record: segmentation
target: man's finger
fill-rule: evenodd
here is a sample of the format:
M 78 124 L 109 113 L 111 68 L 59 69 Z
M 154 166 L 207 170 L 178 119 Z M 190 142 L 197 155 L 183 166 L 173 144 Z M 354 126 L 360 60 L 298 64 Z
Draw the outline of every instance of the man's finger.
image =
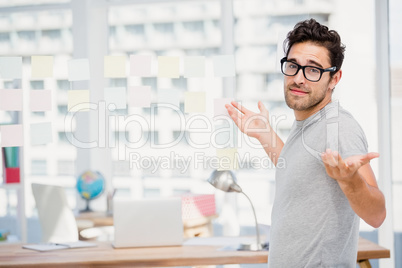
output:
M 339 167 L 342 168 L 348 168 L 348 164 L 346 163 L 345 162 L 340 155 L 339 152 L 335 151 L 331 154 L 333 154 L 334 158 L 337 162 Z
M 230 116 L 237 126 L 240 128 L 241 124 L 241 118 L 242 114 L 237 110 L 235 109 L 231 106 L 227 104 L 226 106 L 225 104 L 226 109 L 227 109 Z
M 260 100 L 258 103 L 258 107 L 261 113 L 262 114 L 268 116 L 269 116 L 269 112 L 268 111 L 264 105 Z
M 242 113 L 244 114 L 249 113 L 250 113 L 250 111 L 237 102 L 236 101 L 232 101 L 231 104 L 238 110 Z
M 328 162 L 329 162 L 331 166 L 336 167 L 338 166 L 338 162 L 337 158 L 335 158 L 333 153 L 330 150 L 328 153 L 327 151 L 328 158 Z
M 323 153 L 323 159 L 325 160 L 324 162 L 332 167 L 336 167 L 338 165 L 337 162 L 334 157 L 331 150 L 329 149 L 327 149 L 326 152 Z
M 379 153 L 374 152 L 370 152 L 372 153 L 369 153 L 363 156 L 360 161 L 361 162 L 361 166 L 362 166 L 369 163 L 372 159 L 377 158 L 379 157 Z
M 375 158 L 377 158 L 381 155 L 379 153 L 375 152 L 371 152 L 367 154 L 367 156 L 369 160 L 369 161 Z

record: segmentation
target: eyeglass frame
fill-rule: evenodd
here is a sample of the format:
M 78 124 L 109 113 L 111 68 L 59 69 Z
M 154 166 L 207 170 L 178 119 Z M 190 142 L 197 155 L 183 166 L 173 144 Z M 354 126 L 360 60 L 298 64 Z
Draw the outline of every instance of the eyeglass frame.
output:
M 303 72 L 303 75 L 307 80 L 312 82 L 316 82 L 320 81 L 321 78 L 323 73 L 326 72 L 334 72 L 337 70 L 336 66 L 330 67 L 325 69 L 318 67 L 309 65 L 303 66 L 300 65 L 294 62 L 290 61 L 287 60 L 287 57 L 285 57 L 280 60 L 281 64 L 281 71 L 284 75 L 289 76 L 293 76 L 297 75 L 301 68 Z M 311 80 L 306 77 L 305 70 L 307 67 L 318 69 L 320 71 L 320 75 L 318 79 L 319 80 Z M 284 62 L 289 62 L 294 64 L 297 65 L 298 68 L 295 74 L 291 75 L 284 73 L 283 68 L 283 63 L 286 63 Z

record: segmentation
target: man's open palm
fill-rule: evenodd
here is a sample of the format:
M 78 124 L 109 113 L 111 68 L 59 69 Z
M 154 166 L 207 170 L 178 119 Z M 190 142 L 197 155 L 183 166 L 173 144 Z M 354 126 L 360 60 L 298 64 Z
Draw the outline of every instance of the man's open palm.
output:
M 259 139 L 262 133 L 266 133 L 270 131 L 269 118 L 269 113 L 260 100 L 258 103 L 258 107 L 261 113 L 256 113 L 249 110 L 245 108 L 238 103 L 234 101 L 230 103 L 233 105 L 226 104 L 225 106 L 229 114 L 235 123 L 242 132 L 251 137 Z

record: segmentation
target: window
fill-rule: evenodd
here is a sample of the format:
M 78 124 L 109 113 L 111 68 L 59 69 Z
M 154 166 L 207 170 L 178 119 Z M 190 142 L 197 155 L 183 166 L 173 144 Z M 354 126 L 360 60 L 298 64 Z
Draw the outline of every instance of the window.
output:
M 10 33 L 8 32 L 1 32 L 0 35 L 0 43 L 6 43 L 10 42 Z
M 32 89 L 36 90 L 40 90 L 44 89 L 44 82 L 43 80 L 39 80 L 37 81 L 31 81 L 30 84 Z
M 399 119 L 402 115 L 402 54 L 400 48 L 402 45 L 402 40 L 399 33 L 399 25 L 401 25 L 402 21 L 400 14 L 402 7 L 400 1 L 391 0 L 389 1 L 390 23 L 390 55 L 391 87 L 391 117 L 392 119 L 391 123 L 392 127 L 392 166 L 393 188 L 393 210 L 394 228 L 397 232 L 395 236 L 395 244 L 398 245 L 401 235 L 400 230 L 402 230 L 402 220 L 401 213 L 402 209 L 400 197 L 399 197 L 402 190 L 402 178 L 401 180 L 402 170 L 400 163 L 402 160 L 402 156 L 400 152 L 400 149 L 402 145 L 400 138 L 402 134 L 402 125 Z M 397 260 L 396 266 L 400 265 Z
M 124 27 L 127 33 L 135 35 L 143 35 L 145 34 L 145 30 L 144 25 L 125 25 Z
M 60 175 L 67 175 L 74 176 L 75 169 L 75 165 L 74 161 L 64 160 L 58 160 L 57 163 L 57 174 Z
M 31 162 L 31 174 L 34 175 L 47 175 L 47 161 L 44 159 L 33 159 Z
M 64 79 L 62 80 L 57 80 L 57 88 L 61 90 L 65 91 L 70 89 L 70 82 L 68 80 L 64 80 Z

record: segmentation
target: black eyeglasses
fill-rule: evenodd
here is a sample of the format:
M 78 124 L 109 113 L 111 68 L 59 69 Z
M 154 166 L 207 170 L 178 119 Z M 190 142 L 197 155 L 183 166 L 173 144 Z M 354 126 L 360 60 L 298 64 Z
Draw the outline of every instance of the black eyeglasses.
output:
M 337 70 L 336 66 L 324 69 L 318 67 L 312 66 L 302 66 L 294 62 L 290 61 L 287 60 L 287 57 L 285 57 L 281 59 L 281 70 L 284 75 L 289 76 L 295 76 L 299 71 L 301 69 L 303 70 L 303 74 L 306 79 L 312 82 L 318 82 L 321 78 L 323 73 L 326 72 L 333 72 Z

